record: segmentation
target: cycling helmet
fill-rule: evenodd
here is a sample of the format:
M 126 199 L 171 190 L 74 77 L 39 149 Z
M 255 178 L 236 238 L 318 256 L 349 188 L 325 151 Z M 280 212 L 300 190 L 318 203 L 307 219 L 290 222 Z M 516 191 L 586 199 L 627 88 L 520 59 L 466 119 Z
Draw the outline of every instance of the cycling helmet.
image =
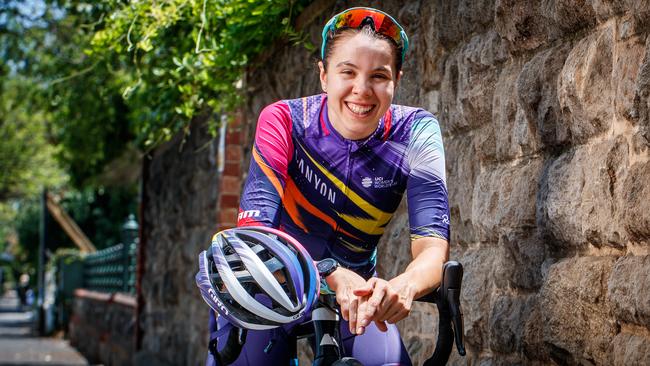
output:
M 197 285 L 205 302 L 233 325 L 245 329 L 261 330 L 275 328 L 302 318 L 313 307 L 320 289 L 320 279 L 313 260 L 300 243 L 287 234 L 275 229 L 264 227 L 243 227 L 221 231 L 213 236 L 211 247 L 199 254 L 199 270 L 195 278 Z

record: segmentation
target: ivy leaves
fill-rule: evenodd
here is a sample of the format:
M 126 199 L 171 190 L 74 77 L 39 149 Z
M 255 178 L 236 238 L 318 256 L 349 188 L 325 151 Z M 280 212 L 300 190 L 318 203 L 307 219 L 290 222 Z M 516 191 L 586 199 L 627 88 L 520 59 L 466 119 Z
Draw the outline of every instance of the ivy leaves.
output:
M 218 1 L 196 0 L 170 0 L 157 2 L 136 2 L 115 6 L 104 23 L 104 27 L 92 36 L 90 53 L 93 57 L 109 58 L 115 55 L 126 56 L 123 68 L 131 81 L 124 89 L 123 95 L 132 111 L 132 120 L 138 143 L 145 148 L 150 148 L 186 127 L 195 115 L 211 111 L 231 110 L 241 103 L 242 96 L 237 84 L 247 67 L 251 67 L 251 61 L 277 39 L 284 36 L 296 38 L 296 32 L 290 26 L 291 20 L 308 1 L 294 2 L 278 0 L 222 0 Z
M 261 53 L 279 39 L 299 42 L 305 38 L 290 26 L 309 0 L 169 0 L 143 1 L 35 0 L 42 10 L 16 21 L 22 15 L 20 1 L 7 0 L 5 8 L 0 8 L 0 53 L 4 64 L 10 67 L 3 77 L 28 79 L 33 90 L 30 94 L 32 108 L 45 113 L 51 142 L 58 146 L 57 156 L 71 176 L 73 185 L 81 186 L 100 173 L 105 165 L 130 146 L 135 146 L 144 151 L 151 149 L 180 131 L 186 130 L 191 120 L 199 114 L 232 110 L 242 102 L 242 76 L 248 68 L 255 67 L 255 61 Z

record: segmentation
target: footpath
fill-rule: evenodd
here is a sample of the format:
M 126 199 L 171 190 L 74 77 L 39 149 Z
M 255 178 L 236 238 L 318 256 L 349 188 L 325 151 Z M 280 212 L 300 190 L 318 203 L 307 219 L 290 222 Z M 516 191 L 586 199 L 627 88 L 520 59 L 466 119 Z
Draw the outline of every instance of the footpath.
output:
M 21 311 L 15 291 L 7 291 L 0 299 L 0 365 L 17 366 L 56 365 L 88 365 L 86 359 L 70 346 L 66 340 L 49 337 L 39 337 L 36 333 L 35 318 L 31 310 L 27 311 Z

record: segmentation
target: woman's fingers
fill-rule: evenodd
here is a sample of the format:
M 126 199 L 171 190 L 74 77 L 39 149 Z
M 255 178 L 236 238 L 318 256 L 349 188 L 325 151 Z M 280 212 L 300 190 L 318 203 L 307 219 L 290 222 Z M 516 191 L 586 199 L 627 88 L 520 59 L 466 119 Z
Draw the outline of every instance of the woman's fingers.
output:
M 344 320 L 349 321 L 349 298 L 346 296 L 340 296 L 336 298 L 340 308 L 341 312 L 341 314 Z
M 374 321 L 378 329 L 382 332 L 385 332 L 389 329 L 384 321 L 380 321 L 376 320 Z
M 390 324 L 394 324 L 401 320 L 405 318 L 409 315 L 410 311 L 410 309 L 408 310 L 401 310 L 398 312 L 394 314 L 388 319 L 385 321 Z
M 367 300 L 363 304 L 363 313 L 360 309 L 359 314 L 360 314 L 359 318 L 362 326 L 366 326 L 370 323 L 371 319 L 376 318 L 376 314 L 383 299 L 386 293 L 386 288 L 385 284 L 376 283 L 372 292 L 372 296 L 367 296 Z
M 400 301 L 398 306 L 392 309 L 387 316 L 386 322 L 393 324 L 407 317 L 410 313 L 413 301 L 411 297 L 405 296 L 400 296 Z
M 350 332 L 353 334 L 356 334 L 357 321 L 358 305 L 359 301 L 357 297 L 356 296 L 352 296 L 349 302 L 350 306 L 349 307 L 349 320 L 348 318 Z
M 399 299 L 398 294 L 391 288 L 387 288 L 386 292 L 378 307 L 378 310 L 375 315 L 375 320 L 385 321 L 388 317 L 388 315 L 395 311 L 398 305 L 397 303 Z

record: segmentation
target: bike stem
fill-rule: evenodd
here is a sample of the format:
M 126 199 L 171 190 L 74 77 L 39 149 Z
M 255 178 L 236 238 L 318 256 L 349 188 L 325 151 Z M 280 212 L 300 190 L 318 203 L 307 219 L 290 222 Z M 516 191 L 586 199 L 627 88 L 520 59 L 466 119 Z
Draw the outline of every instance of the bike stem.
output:
M 312 311 L 312 320 L 314 328 L 315 344 L 315 352 L 313 366 L 318 366 L 331 365 L 341 358 L 340 351 L 340 340 L 338 327 L 339 323 L 339 314 L 328 304 L 323 304 Z M 332 296 L 329 300 L 333 300 Z

